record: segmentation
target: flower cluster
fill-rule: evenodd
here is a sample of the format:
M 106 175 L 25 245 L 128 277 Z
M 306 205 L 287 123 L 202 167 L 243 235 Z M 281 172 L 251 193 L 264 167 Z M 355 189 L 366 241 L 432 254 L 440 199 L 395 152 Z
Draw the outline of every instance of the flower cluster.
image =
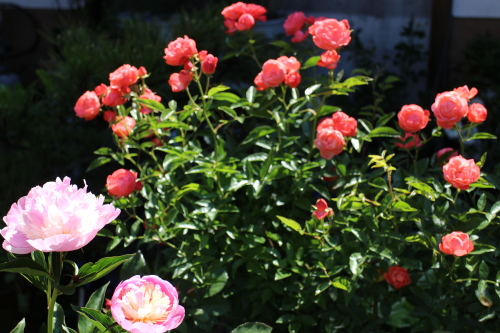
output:
M 285 21 L 283 25 L 285 32 L 286 36 L 290 36 L 293 35 L 291 42 L 295 43 L 299 43 L 305 40 L 309 34 L 308 27 L 318 21 L 325 19 L 325 17 L 320 17 L 316 18 L 312 16 L 307 17 L 302 11 L 298 11 L 289 15 Z
M 301 77 L 298 71 L 301 66 L 300 62 L 294 57 L 282 56 L 275 60 L 273 59 L 268 60 L 263 64 L 262 69 L 258 74 L 254 80 L 254 84 L 257 86 L 257 90 L 264 90 L 273 87 L 277 87 L 283 83 L 295 89 L 300 83 Z
M 224 8 L 221 13 L 224 18 L 224 24 L 227 29 L 226 33 L 231 34 L 237 31 L 243 31 L 251 29 L 254 25 L 256 21 L 260 21 L 264 22 L 268 19 L 265 15 L 267 11 L 267 9 L 259 5 L 249 3 L 238 2 Z
M 178 73 L 172 73 L 168 81 L 168 82 L 171 87 L 173 92 L 179 92 L 185 90 L 193 79 L 198 80 L 200 75 L 197 71 L 196 65 L 200 64 L 202 74 L 210 75 L 214 73 L 218 62 L 218 58 L 209 53 L 205 50 L 198 52 L 196 46 L 196 42 L 187 36 L 183 38 L 178 38 L 174 41 L 170 42 L 165 50 L 165 56 L 163 57 L 168 65 L 175 66 L 183 66 L 183 69 Z
M 322 119 L 316 128 L 317 134 L 314 143 L 315 147 L 319 149 L 321 156 L 326 159 L 331 159 L 332 157 L 341 153 L 346 143 L 344 137 L 352 137 L 356 135 L 357 129 L 357 121 L 353 118 L 341 111 L 337 111 L 329 118 Z

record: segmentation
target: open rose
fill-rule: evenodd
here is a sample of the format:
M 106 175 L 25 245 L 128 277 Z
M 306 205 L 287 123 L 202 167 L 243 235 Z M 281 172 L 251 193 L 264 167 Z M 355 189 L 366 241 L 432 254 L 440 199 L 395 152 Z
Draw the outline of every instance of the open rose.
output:
M 304 25 L 306 22 L 306 17 L 304 13 L 300 11 L 298 11 L 289 15 L 285 21 L 283 25 L 283 27 L 285 31 L 286 36 L 294 35 L 297 31 L 301 30 Z
M 138 79 L 139 73 L 137 68 L 128 64 L 125 64 L 117 69 L 113 72 L 109 74 L 110 85 L 120 87 L 127 87 L 135 83 Z
M 339 154 L 343 151 L 345 145 L 345 141 L 342 133 L 334 129 L 329 127 L 330 128 L 324 128 L 318 131 L 314 144 L 315 146 L 320 152 L 321 157 L 328 160 Z
M 178 73 L 172 73 L 168 81 L 169 85 L 170 85 L 173 92 L 178 92 L 182 91 L 187 88 L 187 87 L 192 80 L 192 74 L 186 70 L 182 70 Z
M 454 91 L 447 91 L 449 92 L 444 92 L 437 95 L 434 103 L 432 104 L 431 109 L 437 119 L 437 124 L 445 129 L 450 129 L 467 114 L 468 110 L 468 106 L 467 99 L 463 98 L 458 92 Z
M 439 245 L 439 248 L 443 253 L 456 256 L 463 256 L 469 253 L 474 250 L 474 246 L 473 242 L 469 240 L 469 235 L 460 231 L 456 231 L 442 237 L 442 241 Z
M 460 189 L 465 190 L 469 189 L 471 184 L 475 182 L 479 179 L 480 173 L 480 168 L 476 164 L 473 159 L 467 160 L 460 155 L 451 158 L 447 164 L 443 166 L 443 174 L 446 181 L 450 183 L 454 187 Z
M 321 67 L 325 67 L 329 69 L 335 69 L 340 59 L 340 55 L 334 50 L 330 50 L 322 53 L 318 62 L 317 65 Z
M 313 41 L 315 45 L 322 49 L 327 50 L 335 50 L 342 46 L 346 45 L 350 42 L 351 38 L 350 33 L 350 28 L 347 20 L 338 21 L 335 19 L 326 19 L 314 22 L 314 24 L 309 27 L 308 31 L 313 37 Z
M 184 38 L 178 38 L 174 41 L 170 42 L 165 50 L 165 54 L 164 58 L 167 64 L 174 66 L 181 66 L 188 62 L 190 58 L 198 53 L 196 46 L 196 42 L 192 39 L 185 35 Z
M 100 108 L 100 104 L 99 99 L 97 95 L 94 91 L 86 91 L 77 101 L 74 110 L 77 116 L 86 120 L 91 120 L 95 118 L 99 114 Z
M 124 116 L 116 116 L 114 122 L 111 126 L 111 130 L 119 137 L 123 139 L 129 136 L 136 124 L 136 122 L 134 118 L 128 116 L 122 117 Z
M 430 114 L 428 110 L 423 110 L 420 106 L 413 104 L 408 105 L 404 105 L 398 114 L 398 121 L 399 125 L 404 131 L 414 133 L 419 131 L 423 129 L 427 126 L 429 119 Z
M 349 116 L 342 111 L 338 111 L 333 114 L 331 118 L 333 122 L 333 128 L 338 131 L 339 131 L 345 136 L 352 137 L 356 136 L 357 128 L 357 120 L 354 118 Z
M 106 187 L 110 195 L 115 196 L 118 198 L 127 196 L 131 194 L 134 190 L 138 190 L 142 187 L 142 183 L 137 181 L 137 173 L 124 169 L 118 169 L 111 174 L 107 178 Z
M 407 269 L 404 268 L 399 266 L 390 266 L 388 272 L 384 273 L 384 279 L 385 279 L 387 283 L 391 284 L 395 289 L 399 289 L 410 284 L 412 282 Z
M 470 122 L 475 123 L 480 123 L 486 120 L 487 114 L 487 110 L 482 104 L 476 103 L 474 103 L 469 105 L 468 110 L 467 117 Z

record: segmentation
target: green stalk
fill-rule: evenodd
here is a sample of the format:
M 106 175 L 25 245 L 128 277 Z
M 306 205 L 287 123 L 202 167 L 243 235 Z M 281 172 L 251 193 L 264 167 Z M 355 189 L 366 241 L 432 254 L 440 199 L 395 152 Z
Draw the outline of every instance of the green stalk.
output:
M 50 290 L 47 291 L 48 296 L 49 300 L 47 322 L 47 333 L 53 333 L 54 331 L 54 326 L 53 328 L 54 320 L 54 309 L 56 301 L 58 294 L 58 292 L 56 288 L 54 288 L 51 296 L 50 294 Z

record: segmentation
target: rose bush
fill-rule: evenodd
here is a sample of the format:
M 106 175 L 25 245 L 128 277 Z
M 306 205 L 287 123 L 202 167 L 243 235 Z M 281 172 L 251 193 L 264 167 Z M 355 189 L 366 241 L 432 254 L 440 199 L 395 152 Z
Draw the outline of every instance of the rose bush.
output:
M 500 200 L 497 191 L 499 180 L 487 172 L 486 154 L 476 156 L 464 143 L 476 139 L 495 139 L 491 134 L 476 131 L 482 124 L 467 118 L 470 99 L 481 92 L 465 86 L 437 94 L 434 103 L 407 104 L 398 113 L 383 109 L 376 100 L 367 112 L 337 106 L 339 96 L 349 96 L 359 86 L 371 84 L 378 100 L 378 89 L 388 89 L 392 81 L 374 82 L 364 75 L 344 76 L 340 55 L 352 39 L 348 21 L 329 18 L 316 18 L 297 13 L 285 20 L 284 33 L 294 36 L 293 45 L 283 41 L 269 45 L 277 54 L 270 59 L 261 59 L 251 27 L 265 18 L 265 8 L 239 2 L 222 10 L 221 23 L 229 34 L 248 39 L 235 54 L 209 55 L 210 50 L 198 51 L 194 40 L 185 35 L 167 44 L 164 66 L 179 66 L 167 81 L 183 102 L 151 99 L 145 76 L 130 85 L 95 88 L 103 117 L 110 124 L 115 146 L 99 148 L 89 170 L 110 163 L 120 165 L 121 173 L 138 172 L 114 192 L 110 174 L 109 200 L 124 213 L 103 235 L 110 238 L 106 251 L 137 250 L 136 258 L 122 268 L 123 275 L 132 272 L 117 288 L 110 308 L 116 322 L 128 330 L 176 328 L 180 332 L 225 331 L 246 321 L 257 321 L 273 326 L 273 332 L 424 331 L 496 330 L 495 316 L 500 309 L 497 250 L 500 240 L 495 231 L 499 224 Z M 214 78 L 225 61 L 235 55 L 253 58 L 255 79 L 244 89 L 216 83 Z M 446 160 L 452 152 L 437 156 L 445 129 L 457 130 L 459 155 Z M 171 280 L 173 287 L 150 277 L 151 273 Z M 182 311 L 186 318 L 178 327 Z M 128 70 L 134 66 L 115 64 Z

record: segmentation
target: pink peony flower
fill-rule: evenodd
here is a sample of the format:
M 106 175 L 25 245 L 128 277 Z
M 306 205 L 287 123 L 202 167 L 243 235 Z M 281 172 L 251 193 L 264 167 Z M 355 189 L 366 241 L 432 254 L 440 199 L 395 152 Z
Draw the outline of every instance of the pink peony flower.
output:
M 77 101 L 74 110 L 77 116 L 86 120 L 91 120 L 95 118 L 99 114 L 100 106 L 101 106 L 97 94 L 93 91 L 86 91 Z
M 480 169 L 472 158 L 468 160 L 459 155 L 451 158 L 447 164 L 443 166 L 443 174 L 446 181 L 450 183 L 454 187 L 460 189 L 465 190 L 469 189 L 471 184 L 475 182 L 479 179 L 480 175 Z
M 469 240 L 469 235 L 465 233 L 459 231 L 455 231 L 442 237 L 442 241 L 439 245 L 439 248 L 443 253 L 456 256 L 463 256 L 473 251 L 474 250 L 474 246 L 473 242 Z
M 398 114 L 398 121 L 399 125 L 404 131 L 414 133 L 419 131 L 425 128 L 429 120 L 430 112 L 427 110 L 423 110 L 420 106 L 413 104 L 408 105 L 404 105 Z
M 137 82 L 139 74 L 138 70 L 136 67 L 126 64 L 117 69 L 113 72 L 109 74 L 110 85 L 120 87 L 127 87 Z
M 342 46 L 346 45 L 350 42 L 351 38 L 350 33 L 350 28 L 347 20 L 338 21 L 335 19 L 325 19 L 318 21 L 314 22 L 314 24 L 309 27 L 308 31 L 313 37 L 313 41 L 317 47 L 328 51 L 331 50 L 335 50 Z
M 117 116 L 115 117 L 115 121 L 111 126 L 111 130 L 119 137 L 123 139 L 129 136 L 136 124 L 136 122 L 133 117 L 125 116 L 126 117 L 121 116 Z
M 137 189 L 137 173 L 124 169 L 118 169 L 111 174 L 107 178 L 106 187 L 110 195 L 118 198 L 130 195 L 133 191 Z M 142 182 L 138 187 L 142 188 Z
M 111 312 L 113 317 L 120 326 L 126 330 L 133 333 L 162 333 L 174 329 L 180 325 L 184 318 L 185 312 L 184 308 L 179 303 L 177 290 L 168 282 L 154 275 L 145 276 L 141 277 L 137 275 L 129 279 L 121 282 L 115 290 L 111 300 Z
M 1 230 L 0 234 L 4 237 L 3 248 L 10 252 L 18 254 L 26 254 L 36 250 L 44 252 L 62 252 L 76 250 L 88 244 L 104 226 L 112 221 L 119 215 L 120 211 L 109 204 L 103 204 L 104 196 L 97 197 L 91 193 L 87 193 L 87 185 L 80 189 L 75 185 L 70 185 L 70 178 L 66 177 L 61 181 L 59 177 L 53 182 L 47 182 L 41 187 L 37 186 L 31 189 L 28 194 L 12 205 L 8 213 L 3 219 L 7 226 Z
M 468 106 L 468 110 L 467 117 L 470 122 L 475 123 L 480 123 L 486 120 L 487 114 L 487 110 L 482 104 L 478 103 L 473 103 Z
M 312 215 L 316 216 L 319 220 L 321 220 L 328 216 L 333 216 L 334 214 L 333 209 L 328 207 L 328 204 L 324 199 L 320 198 L 322 199 L 318 199 L 315 205 L 315 210 Z

